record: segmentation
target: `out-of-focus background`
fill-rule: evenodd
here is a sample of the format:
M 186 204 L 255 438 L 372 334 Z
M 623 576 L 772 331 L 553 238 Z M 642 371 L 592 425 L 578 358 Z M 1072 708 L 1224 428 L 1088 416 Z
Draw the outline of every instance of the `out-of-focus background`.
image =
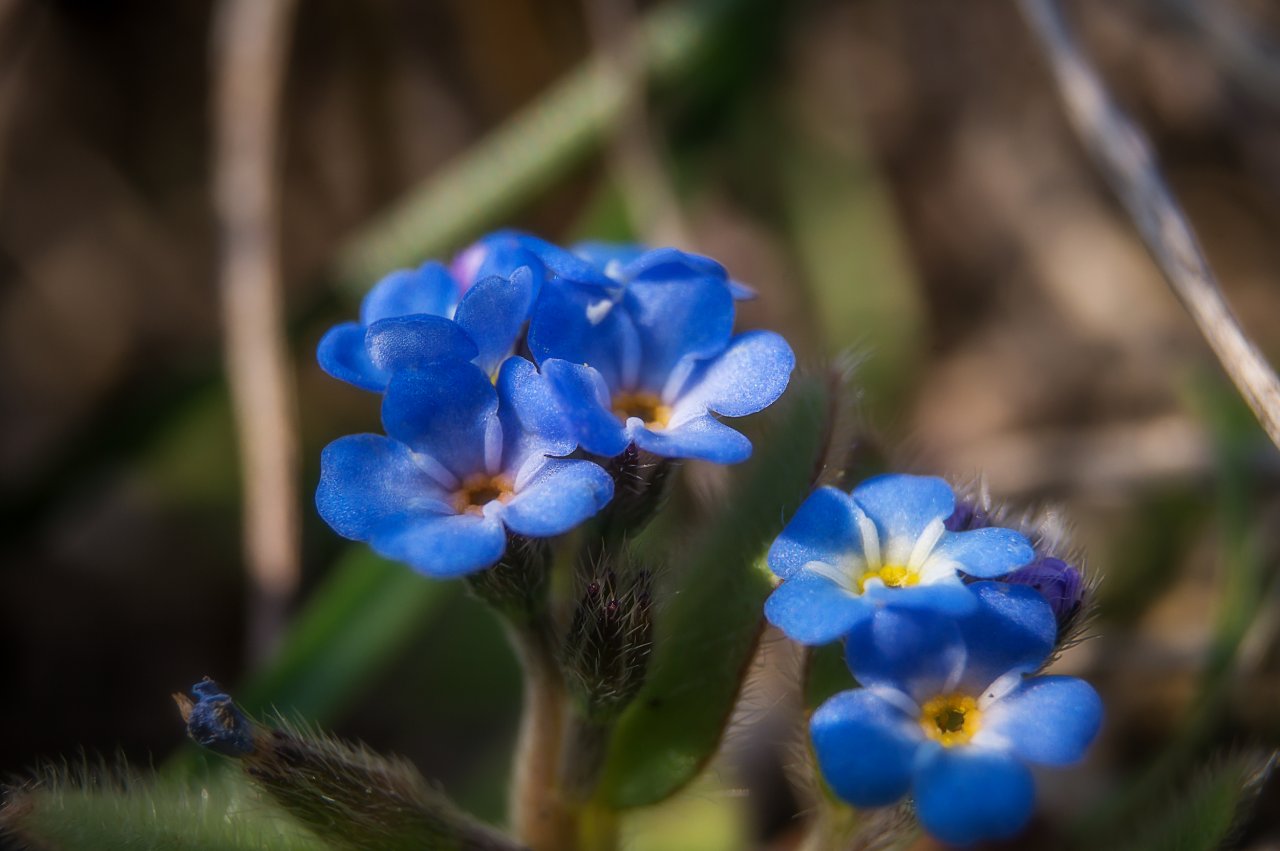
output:
M 1109 707 L 1105 731 L 1084 767 L 1044 777 L 1041 813 L 1028 843 L 1146 782 L 1178 789 L 1202 762 L 1280 745 L 1280 603 L 1273 577 L 1280 548 L 1280 456 L 1257 427 L 1072 134 L 1036 43 L 1013 4 L 888 0 L 678 0 L 634 6 L 612 0 L 300 0 L 289 28 L 280 122 L 282 280 L 300 446 L 301 577 L 293 608 L 341 574 L 354 612 L 370 600 L 354 553 L 310 509 L 321 447 L 341 434 L 378 429 L 376 398 L 322 375 L 312 353 L 324 329 L 353 315 L 360 293 L 392 267 L 451 253 L 487 229 L 510 224 L 565 243 L 582 237 L 670 242 L 717 258 L 761 295 L 741 308 L 741 325 L 776 327 L 811 366 L 853 349 L 867 432 L 909 468 L 985 480 L 993 497 L 1070 524 L 1073 544 L 1103 580 L 1093 638 L 1067 653 L 1058 669 L 1091 678 Z M 160 763 L 183 739 L 169 695 L 208 674 L 231 686 L 255 682 L 238 454 L 221 335 L 213 121 L 215 3 L 6 0 L 0 4 L 0 412 L 0 769 L 11 773 L 86 750 Z M 1280 14 L 1263 0 L 1077 0 L 1063 4 L 1111 89 L 1147 128 L 1245 330 L 1280 363 Z M 278 687 L 340 733 L 407 756 L 478 814 L 498 821 L 519 699 L 518 670 L 493 620 L 457 586 L 441 585 L 402 605 L 373 667 L 348 644 L 322 658 L 349 687 L 323 694 Z M 681 803 L 646 816 L 653 848 L 788 847 L 800 824 L 780 770 L 782 733 L 763 723 L 777 685 L 764 676 L 726 758 Z M 1280 840 L 1280 793 L 1270 786 L 1236 843 L 1260 849 Z M 658 65 L 639 97 L 617 108 L 618 81 Z M 414 200 L 427 210 L 404 228 L 382 217 Z M 626 51 L 619 36 L 645 25 L 651 51 Z M 733 812 L 751 813 L 746 834 L 729 828 Z M 586 72 L 615 85 L 584 85 Z

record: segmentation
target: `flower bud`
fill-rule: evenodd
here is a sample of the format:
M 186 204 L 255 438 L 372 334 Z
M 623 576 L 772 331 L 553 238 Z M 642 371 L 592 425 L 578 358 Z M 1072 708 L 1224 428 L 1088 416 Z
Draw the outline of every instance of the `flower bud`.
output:
M 490 568 L 468 575 L 466 580 L 472 592 L 512 621 L 518 623 L 533 623 L 545 613 L 548 588 L 549 570 L 552 556 L 550 547 L 545 539 L 524 537 L 512 534 L 508 536 L 506 551 L 500 560 Z

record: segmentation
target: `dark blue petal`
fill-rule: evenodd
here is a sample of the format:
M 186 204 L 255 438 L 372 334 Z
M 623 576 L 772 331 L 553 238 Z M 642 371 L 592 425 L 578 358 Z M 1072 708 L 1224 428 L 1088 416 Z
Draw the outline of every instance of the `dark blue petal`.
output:
M 553 459 L 548 461 L 525 482 L 517 485 L 517 495 L 502 507 L 500 514 L 507 527 L 520 534 L 531 537 L 549 537 L 567 532 L 598 512 L 612 497 L 614 485 L 611 477 L 604 469 L 589 461 Z
M 528 331 L 528 345 L 538 364 L 554 358 L 597 369 L 610 389 L 635 389 L 623 386 L 624 372 L 634 372 L 638 366 L 639 352 L 634 325 L 620 304 L 597 289 L 568 282 L 560 282 L 544 287 L 534 308 Z
M 817 708 L 810 722 L 812 740 L 822 774 L 837 795 L 857 807 L 875 807 L 890 804 L 902 797 L 910 786 L 912 763 L 923 738 L 918 722 L 893 705 L 864 689 L 839 693 Z
M 639 335 L 641 355 L 639 387 L 652 392 L 662 392 L 675 366 L 684 359 L 706 359 L 719 353 L 728 345 L 732 332 L 734 317 L 733 301 L 723 283 L 705 276 L 652 282 L 639 280 L 629 285 L 625 294 L 624 303 Z
M 382 406 L 382 418 L 385 429 L 390 436 L 429 456 L 460 480 L 471 474 L 498 471 L 486 469 L 486 437 L 498 405 L 497 394 L 485 373 L 473 364 L 451 362 L 435 366 L 428 370 L 412 370 L 396 373 L 389 384 Z
M 361 324 L 368 326 L 379 320 L 393 317 L 422 314 L 450 317 L 458 302 L 459 294 L 458 284 L 443 265 L 435 261 L 430 261 L 415 270 L 400 270 L 389 274 L 380 280 L 363 299 L 360 312 Z
M 926 610 L 952 617 L 959 617 L 973 612 L 978 606 L 978 598 L 964 582 L 957 577 L 901 588 L 890 588 L 878 583 L 870 583 L 865 591 L 869 601 L 907 609 Z
M 365 347 L 372 364 L 383 373 L 389 375 L 400 370 L 427 366 L 445 361 L 467 362 L 476 357 L 477 347 L 465 331 L 452 320 L 437 316 L 420 314 L 379 320 L 369 326 L 365 335 Z
M 968 650 L 968 660 L 963 680 L 972 694 L 983 690 L 999 677 L 1012 670 L 1032 671 L 1041 665 L 1051 652 L 1056 640 L 1057 623 L 1049 604 L 1031 587 L 992 582 L 979 582 L 968 587 L 979 602 L 973 613 L 961 619 L 957 623 Z
M 686 382 L 673 409 L 673 422 L 678 422 L 685 416 L 708 409 L 725 416 L 738 417 L 754 413 L 772 404 L 785 390 L 795 365 L 794 353 L 782 337 L 770 331 L 752 331 L 734 337 L 725 350 L 715 357 L 697 365 Z
M 636 255 L 627 261 L 621 276 L 622 280 L 630 282 L 644 281 L 661 282 L 685 280 L 692 278 L 709 278 L 723 286 L 728 282 L 728 274 L 722 264 L 708 257 L 684 252 L 674 248 L 657 248 Z
M 458 306 L 455 316 L 456 323 L 466 331 L 479 350 L 477 363 L 487 374 L 494 375 L 505 357 L 510 355 L 529 315 L 533 303 L 534 289 L 533 274 L 529 267 L 520 267 L 507 278 L 493 276 L 481 279 L 466 292 Z
M 814 560 L 835 566 L 852 554 L 862 555 L 861 535 L 856 520 L 854 506 L 849 496 L 836 488 L 822 487 L 812 493 L 799 508 L 770 548 L 768 555 L 769 567 L 780 577 L 786 579 Z
M 996 578 L 1034 560 L 1035 553 L 1026 537 L 1014 530 L 996 527 L 988 527 L 969 531 L 944 534 L 933 551 L 930 559 L 943 559 L 953 562 L 959 569 L 976 578 Z
M 486 251 L 472 272 L 472 276 L 464 285 L 464 291 L 485 278 L 492 277 L 511 278 L 520 267 L 530 269 L 531 303 L 535 300 L 546 277 L 545 267 L 541 259 L 526 246 L 523 238 L 518 238 L 512 241 L 490 243 Z
M 889 539 L 900 539 L 914 542 L 931 522 L 948 518 L 954 512 L 954 495 L 950 486 L 941 478 L 900 474 L 887 474 L 864 481 L 853 490 L 852 497 L 874 522 L 880 532 L 882 552 Z
M 471 514 L 422 515 L 403 523 L 392 524 L 376 531 L 370 542 L 374 550 L 385 557 L 406 563 L 415 570 L 433 578 L 450 578 L 478 571 L 494 564 L 505 552 L 506 536 L 502 523 L 496 517 Z
M 498 416 L 502 425 L 503 446 L 502 467 L 510 474 L 517 474 L 531 456 L 560 456 L 570 454 L 577 447 L 577 438 L 572 425 L 566 417 L 549 379 L 539 373 L 532 363 L 520 357 L 512 357 L 503 363 L 496 384 L 499 400 Z
M 753 448 L 750 440 L 732 428 L 707 415 L 687 420 L 675 427 L 653 430 L 642 425 L 629 427 L 626 433 L 637 446 L 656 455 L 665 457 L 698 459 L 721 464 L 739 463 L 750 457 Z
M 331 376 L 364 389 L 379 392 L 385 389 L 390 374 L 375 367 L 370 359 L 365 343 L 365 328 L 357 323 L 344 323 L 331 328 L 324 336 L 317 347 L 317 359 L 322 369 Z
M 576 244 L 570 248 L 573 253 L 615 280 L 622 281 L 628 280 L 620 274 L 628 264 L 648 252 L 647 246 L 631 243 L 617 243 L 589 241 Z
M 316 505 L 321 516 L 339 535 L 354 540 L 368 540 L 375 530 L 391 521 L 417 514 L 448 511 L 449 495 L 416 464 L 408 447 L 381 435 L 363 434 L 343 437 L 329 444 L 322 452 L 320 481 L 316 492 Z
M 887 607 L 878 610 L 873 618 L 863 622 L 850 633 L 846 646 L 846 660 L 853 674 L 863 686 L 893 688 L 907 693 L 919 703 L 953 690 L 965 667 L 966 651 L 961 635 L 952 618 L 927 610 L 912 610 Z
M 821 645 L 840 639 L 873 614 L 873 607 L 865 600 L 843 589 L 827 578 L 801 572 L 794 575 L 777 587 L 766 601 L 764 610 L 766 618 L 793 640 L 808 645 Z
M 1041 594 L 1051 606 L 1058 620 L 1060 628 L 1080 610 L 1087 589 L 1080 571 L 1063 560 L 1045 555 L 1001 578 L 1005 583 L 1028 585 Z
M 611 457 L 623 451 L 628 444 L 622 422 L 611 412 L 609 391 L 598 371 L 590 367 L 551 358 L 542 364 L 542 373 L 550 383 L 560 403 L 561 409 L 574 430 L 577 441 L 587 451 L 600 456 Z
M 920 822 L 931 835 L 948 843 L 962 845 L 984 840 L 1007 839 L 1018 833 L 1030 819 L 1034 803 L 1034 784 L 1029 770 L 1014 758 L 1001 753 L 966 747 L 944 748 L 938 745 L 917 765 L 913 785 L 913 793 Z
M 609 288 L 615 287 L 617 282 L 605 275 L 604 271 L 575 253 L 536 237 L 521 233 L 518 237 L 521 247 L 538 257 L 549 273 L 563 280 Z
M 1097 692 L 1086 682 L 1072 677 L 1046 676 L 1026 680 L 1008 694 L 987 708 L 982 717 L 982 727 L 974 744 L 1004 745 L 1020 758 L 1032 763 L 1059 766 L 1077 763 L 1081 758 L 1101 727 L 1103 707 Z

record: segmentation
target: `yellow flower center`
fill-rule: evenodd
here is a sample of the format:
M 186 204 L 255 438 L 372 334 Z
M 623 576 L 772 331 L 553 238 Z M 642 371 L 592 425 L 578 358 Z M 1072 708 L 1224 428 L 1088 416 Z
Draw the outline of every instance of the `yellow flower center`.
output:
M 662 403 L 657 395 L 645 392 L 622 392 L 615 395 L 612 400 L 612 409 L 614 414 L 625 423 L 630 417 L 638 417 L 650 428 L 664 428 L 669 422 L 672 412 L 670 407 Z
M 895 588 L 909 587 L 918 585 L 920 578 L 919 573 L 906 567 L 894 565 L 889 565 L 874 571 L 869 571 L 860 577 L 857 582 L 859 593 L 865 593 L 867 583 L 873 579 L 880 579 L 886 587 Z
M 465 480 L 460 488 L 454 494 L 454 507 L 458 513 L 482 514 L 484 506 L 495 500 L 507 501 L 513 496 L 513 489 L 509 480 L 501 476 L 490 476 L 486 474 L 476 474 Z
M 967 695 L 957 694 L 949 694 L 935 697 L 925 703 L 922 708 L 919 722 L 927 737 L 939 742 L 945 747 L 967 744 L 980 728 L 981 713 L 974 698 Z

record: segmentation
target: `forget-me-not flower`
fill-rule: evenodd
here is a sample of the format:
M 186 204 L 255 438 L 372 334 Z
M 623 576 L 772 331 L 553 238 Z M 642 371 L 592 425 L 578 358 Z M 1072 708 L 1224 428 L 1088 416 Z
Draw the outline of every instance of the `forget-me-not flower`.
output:
M 317 354 L 320 365 L 330 375 L 367 390 L 382 392 L 396 370 L 452 360 L 473 361 L 491 375 L 495 375 L 503 360 L 512 353 L 538 292 L 543 270 L 536 260 L 520 255 L 506 257 L 511 262 L 529 259 L 532 265 L 502 266 L 504 275 L 490 274 L 471 282 L 465 292 L 448 269 L 432 260 L 415 269 L 394 271 L 380 280 L 362 300 L 359 322 L 342 323 L 329 330 L 319 344 Z
M 483 370 L 471 363 L 449 362 L 425 370 L 409 369 L 395 372 L 387 389 L 381 414 L 388 436 L 366 434 L 343 437 L 325 448 L 316 500 L 320 515 L 343 537 L 368 542 L 376 552 L 436 578 L 471 573 L 494 564 L 505 552 L 508 531 L 526 537 L 549 537 L 564 533 L 598 512 L 612 498 L 613 480 L 601 467 L 589 461 L 562 458 L 576 448 L 559 410 L 531 362 L 513 356 L 503 363 L 495 386 Z
M 721 281 L 735 300 L 749 300 L 757 295 L 752 288 L 731 278 L 723 265 L 710 258 L 672 248 L 651 248 L 642 244 L 589 241 L 572 246 L 571 251 L 604 273 L 607 277 L 624 285 L 639 280 L 658 282 L 665 280 L 678 280 L 692 275 L 706 277 Z
M 1064 766 L 1079 761 L 1101 725 L 1102 705 L 1092 686 L 1076 678 L 1059 676 L 1026 677 L 1043 663 L 1054 645 L 1057 624 L 1045 600 L 1028 587 L 983 581 L 972 586 L 978 604 L 971 614 L 954 620 L 934 612 L 896 609 L 863 623 L 848 636 L 848 665 L 864 688 L 840 693 L 819 707 L 811 719 L 811 734 L 821 771 L 834 792 L 857 807 L 886 806 L 909 794 L 924 828 L 939 839 L 956 844 L 1011 837 L 1024 827 L 1034 808 L 1034 784 L 1028 765 Z
M 724 464 L 745 460 L 751 454 L 750 440 L 715 417 L 742 417 L 771 405 L 784 391 L 795 363 L 793 352 L 780 335 L 762 330 L 733 336 L 734 308 L 732 296 L 722 279 L 687 268 L 682 274 L 653 281 L 641 276 L 626 282 L 586 282 L 566 276 L 546 284 L 533 312 L 528 333 L 529 347 L 562 401 L 582 447 L 594 454 L 613 457 L 632 444 L 659 456 L 702 459 Z
M 959 573 L 978 578 L 1000 577 L 1031 561 L 1036 556 L 1029 541 L 1019 532 L 994 526 L 963 532 L 949 532 L 944 525 L 956 507 L 953 489 L 940 478 L 894 474 L 868 479 L 848 494 L 833 487 L 822 487 L 810 495 L 771 546 L 767 562 L 783 581 L 766 601 L 765 616 L 792 639 L 807 644 L 821 644 L 841 638 L 861 622 L 887 606 L 937 610 L 958 615 L 971 611 L 977 603 Z

